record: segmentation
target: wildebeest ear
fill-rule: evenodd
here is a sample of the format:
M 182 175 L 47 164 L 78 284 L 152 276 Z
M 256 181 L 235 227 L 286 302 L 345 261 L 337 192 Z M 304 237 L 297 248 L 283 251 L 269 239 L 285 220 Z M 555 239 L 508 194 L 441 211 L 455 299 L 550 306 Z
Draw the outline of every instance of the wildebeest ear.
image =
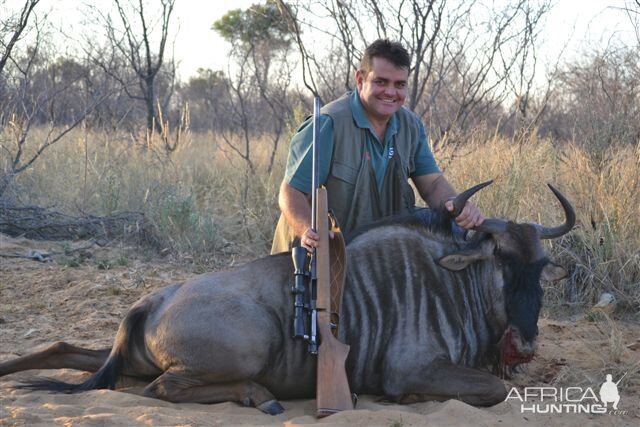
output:
M 556 281 L 565 278 L 568 274 L 566 270 L 561 266 L 551 262 L 549 262 L 542 270 L 541 278 L 546 281 Z
M 454 271 L 458 271 L 462 270 L 472 263 L 476 261 L 480 260 L 484 258 L 482 250 L 478 249 L 476 250 L 459 252 L 448 254 L 444 256 L 437 260 L 437 263 L 441 266 L 449 270 Z

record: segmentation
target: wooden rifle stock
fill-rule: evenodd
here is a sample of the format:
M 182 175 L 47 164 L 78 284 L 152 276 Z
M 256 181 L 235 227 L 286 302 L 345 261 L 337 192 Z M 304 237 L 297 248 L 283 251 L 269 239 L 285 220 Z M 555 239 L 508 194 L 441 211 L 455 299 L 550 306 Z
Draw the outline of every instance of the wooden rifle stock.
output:
M 327 194 L 325 188 L 317 188 L 316 193 L 316 221 L 316 231 L 320 237 L 319 246 L 315 249 L 317 285 L 317 322 L 320 338 L 320 344 L 318 348 L 316 401 L 317 399 L 317 417 L 324 417 L 340 411 L 353 409 L 353 404 L 345 369 L 345 363 L 349 350 L 349 346 L 340 342 L 333 334 L 331 330 L 331 288 L 329 241 L 328 210 Z

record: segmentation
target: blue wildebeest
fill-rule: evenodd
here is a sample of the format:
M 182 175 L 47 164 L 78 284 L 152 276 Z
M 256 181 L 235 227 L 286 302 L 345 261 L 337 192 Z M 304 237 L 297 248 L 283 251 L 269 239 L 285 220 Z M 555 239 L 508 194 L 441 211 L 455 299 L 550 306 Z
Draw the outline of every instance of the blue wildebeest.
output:
M 556 238 L 568 232 L 575 224 L 575 214 L 569 202 L 551 186 L 567 217 L 564 224 L 553 228 L 489 218 L 467 239 L 453 237 L 449 219 L 428 226 L 415 217 L 388 221 L 368 229 L 355 236 L 348 244 L 346 283 L 340 319 L 339 340 L 351 346 L 346 368 L 352 392 L 387 396 L 400 402 L 456 398 L 474 405 L 494 405 L 507 396 L 502 380 L 483 368 L 513 365 L 528 361 L 533 356 L 542 297 L 541 278 L 557 278 L 563 270 L 547 260 L 540 239 Z M 291 339 L 293 309 L 291 292 L 292 266 L 290 254 L 279 254 L 256 260 L 236 270 L 206 274 L 157 290 L 135 303 L 120 324 L 112 349 L 88 350 L 59 342 L 42 351 L 0 364 L 0 376 L 27 369 L 72 368 L 96 372 L 82 384 L 72 385 L 50 380 L 35 382 L 27 387 L 71 392 L 101 388 L 114 388 L 120 375 L 152 379 L 143 394 L 174 402 L 212 402 L 235 401 L 274 414 L 284 411 L 277 399 L 313 397 L 315 390 L 315 359 L 306 352 L 306 343 Z M 475 189 L 461 194 L 454 205 L 462 206 Z

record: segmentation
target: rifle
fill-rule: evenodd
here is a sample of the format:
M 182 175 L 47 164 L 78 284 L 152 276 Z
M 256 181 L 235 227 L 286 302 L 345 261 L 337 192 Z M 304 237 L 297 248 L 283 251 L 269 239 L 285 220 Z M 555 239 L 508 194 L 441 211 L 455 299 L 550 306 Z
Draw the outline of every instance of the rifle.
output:
M 345 362 L 350 348 L 336 339 L 331 330 L 331 288 L 327 189 L 319 187 L 318 156 L 318 142 L 320 107 L 319 97 L 314 99 L 313 129 L 313 167 L 312 215 L 311 222 L 312 228 L 320 237 L 318 246 L 311 254 L 307 271 L 307 251 L 301 247 L 294 247 L 292 252 L 295 282 L 293 290 L 294 297 L 294 338 L 303 338 L 309 342 L 309 352 L 318 356 L 316 386 L 317 417 L 324 417 L 343 410 L 354 409 L 345 369 Z M 305 309 L 310 314 L 308 321 L 305 325 Z M 317 341 L 318 331 L 321 339 L 319 346 Z M 304 284 L 308 277 L 309 281 L 308 289 Z
M 615 383 L 616 386 L 619 385 L 619 384 L 626 375 L 627 375 L 628 371 L 626 372 L 625 372 L 623 376 Z

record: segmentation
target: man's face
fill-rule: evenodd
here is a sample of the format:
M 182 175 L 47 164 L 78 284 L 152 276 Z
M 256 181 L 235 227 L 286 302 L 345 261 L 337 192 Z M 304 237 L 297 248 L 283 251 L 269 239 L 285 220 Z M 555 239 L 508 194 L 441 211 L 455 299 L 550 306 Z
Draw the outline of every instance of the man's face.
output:
M 407 92 L 407 84 L 409 72 L 407 68 L 400 68 L 384 58 L 374 57 L 372 60 L 372 68 L 367 75 L 363 70 L 358 70 L 356 74 L 356 81 L 360 97 L 368 117 L 372 121 L 382 121 L 386 122 L 403 104 L 405 100 Z

